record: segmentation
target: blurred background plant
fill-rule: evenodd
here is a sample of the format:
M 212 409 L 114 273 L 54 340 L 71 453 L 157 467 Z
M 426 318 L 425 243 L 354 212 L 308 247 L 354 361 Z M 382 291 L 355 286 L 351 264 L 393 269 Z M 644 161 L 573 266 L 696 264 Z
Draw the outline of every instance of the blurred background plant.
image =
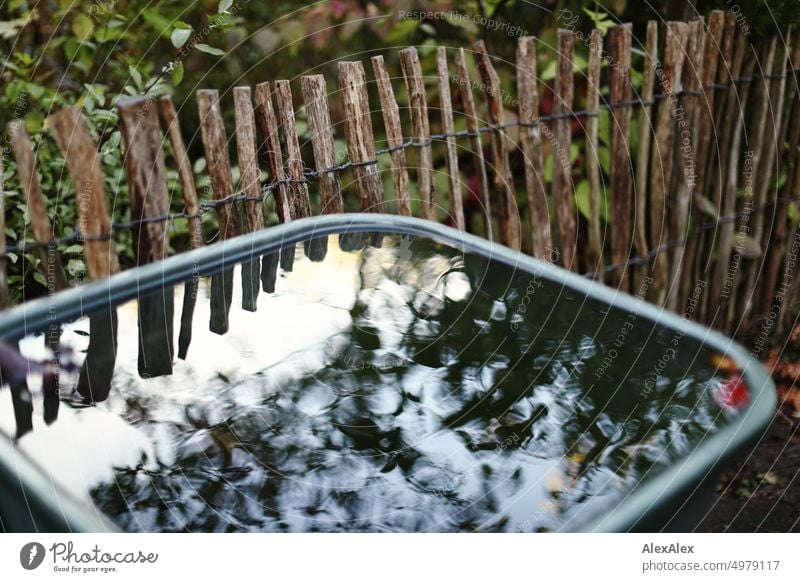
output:
M 131 219 L 115 104 L 122 95 L 172 95 L 178 108 L 202 200 L 211 199 L 199 131 L 194 93 L 198 88 L 219 88 L 230 136 L 233 128 L 230 87 L 315 73 L 325 74 L 330 92 L 336 91 L 336 62 L 348 58 L 366 61 L 374 54 L 383 54 L 395 81 L 398 100 L 404 105 L 397 54 L 400 46 L 417 45 L 425 72 L 435 72 L 435 46 L 461 47 L 483 37 L 495 55 L 506 95 L 515 96 L 514 57 L 517 36 L 534 35 L 540 38 L 539 66 L 543 83 L 552 83 L 555 71 L 553 55 L 557 27 L 570 27 L 586 35 L 595 25 L 605 31 L 618 20 L 634 22 L 635 66 L 641 67 L 643 30 L 647 19 L 688 18 L 718 8 L 740 12 L 748 18 L 755 36 L 763 36 L 800 19 L 800 3 L 793 0 L 701 0 L 639 2 L 630 0 L 544 0 L 534 3 L 523 0 L 331 0 L 304 5 L 296 2 L 237 0 L 155 0 L 145 3 L 132 0 L 0 0 L 0 127 L 15 119 L 22 119 L 35 144 L 38 170 L 57 236 L 71 234 L 77 224 L 73 187 L 65 172 L 63 158 L 45 129 L 47 115 L 68 104 L 82 105 L 100 149 L 115 223 Z M 2 152 L 6 187 L 6 237 L 10 245 L 33 241 L 22 193 L 18 187 L 13 157 L 5 139 Z M 37 253 L 9 253 L 8 268 L 15 302 L 45 292 L 44 279 L 37 269 Z M 584 216 L 588 211 L 588 187 L 581 177 L 581 128 L 578 123 L 571 155 L 576 173 L 576 203 Z M 62 247 L 69 276 L 80 280 L 85 273 L 80 244 Z M 134 263 L 130 232 L 121 229 L 115 238 L 123 267 Z M 171 243 L 176 251 L 188 244 L 185 220 L 171 223 Z M 601 117 L 601 165 L 608 172 L 608 117 Z M 168 168 L 173 210 L 181 211 L 182 203 L 174 167 Z M 576 71 L 586 69 L 586 45 L 576 41 Z M 308 134 L 303 111 L 298 111 L 298 131 L 302 140 Z M 437 103 L 436 81 L 428 76 L 429 103 Z M 544 90 L 542 114 L 552 109 L 552 94 Z M 333 120 L 341 119 L 337 97 L 331 98 Z M 213 213 L 204 215 L 211 237 L 216 224 Z M 515 117 L 516 101 L 507 99 L 507 118 Z M 438 173 L 438 192 L 446 192 L 446 175 Z M 577 76 L 576 97 L 580 102 L 585 86 Z M 436 108 L 432 109 L 432 130 L 440 130 Z M 336 140 L 339 160 L 346 156 L 344 143 Z M 378 132 L 384 127 L 379 112 L 373 121 Z M 299 109 L 299 87 L 294 87 L 295 102 Z M 545 169 L 547 180 L 553 171 L 550 163 Z M 464 120 L 459 119 L 456 129 L 465 129 Z M 472 177 L 462 176 L 468 187 Z M 641 76 L 632 76 L 636 87 Z

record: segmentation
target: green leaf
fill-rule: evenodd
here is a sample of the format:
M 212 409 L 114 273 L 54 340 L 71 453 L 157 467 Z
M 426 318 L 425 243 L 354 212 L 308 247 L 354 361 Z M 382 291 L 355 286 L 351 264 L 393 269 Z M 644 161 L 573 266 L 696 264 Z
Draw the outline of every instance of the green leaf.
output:
M 180 84 L 183 78 L 184 74 L 184 68 L 183 64 L 180 60 L 174 67 L 171 73 L 171 81 L 173 86 L 176 86 Z
M 222 56 L 226 53 L 224 51 L 218 48 L 209 46 L 208 44 L 199 43 L 194 45 L 194 49 L 195 48 L 200 51 L 211 55 L 218 56 Z
M 43 274 L 39 271 L 34 271 L 33 276 L 34 280 L 38 283 L 42 285 L 43 287 L 47 287 L 47 283 L 46 279 Z
M 588 180 L 582 180 L 577 186 L 574 193 L 576 206 L 581 214 L 588 220 L 591 216 L 590 208 L 589 185 Z
M 94 26 L 93 22 L 89 16 L 85 14 L 78 14 L 75 18 L 72 24 L 72 29 L 76 37 L 82 42 L 88 40 L 91 36 Z
M 184 46 L 191 36 L 193 32 L 191 28 L 176 28 L 172 32 L 170 36 L 170 40 L 175 48 L 180 48 Z
M 404 44 L 418 28 L 420 24 L 419 20 L 407 19 L 396 23 L 386 37 L 386 42 L 393 45 L 396 44 Z
M 220 0 L 217 11 L 219 15 L 220 14 L 229 10 L 233 4 L 233 0 Z

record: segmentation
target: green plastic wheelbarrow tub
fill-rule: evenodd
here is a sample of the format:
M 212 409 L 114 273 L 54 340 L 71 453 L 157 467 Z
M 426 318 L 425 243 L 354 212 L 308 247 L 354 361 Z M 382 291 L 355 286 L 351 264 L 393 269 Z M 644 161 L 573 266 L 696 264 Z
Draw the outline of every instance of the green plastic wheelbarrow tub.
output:
M 62 414 L 114 414 L 154 439 L 157 430 L 170 453 L 115 467 L 113 479 L 92 484 L 87 498 L 69 491 L 45 460 L 24 451 L 37 428 L 17 441 L 0 436 L 0 520 L 5 531 L 165 530 L 170 531 L 648 531 L 692 529 L 708 508 L 709 492 L 725 463 L 754 443 L 771 418 L 776 401 L 774 387 L 761 364 L 727 337 L 641 300 L 507 248 L 428 221 L 383 215 L 337 215 L 302 220 L 216 244 L 17 307 L 0 315 L 0 338 L 10 344 L 92 318 L 91 334 L 109 350 L 115 339 L 98 328 L 113 323 L 120 343 L 114 376 L 78 390 L 95 404 L 86 408 L 73 393 L 62 394 Z M 226 358 L 263 359 L 313 334 L 322 335 L 309 346 L 237 376 L 224 366 Z M 208 370 L 197 388 L 188 378 L 204 365 Z M 128 354 L 122 344 L 138 336 L 138 354 Z M 234 327 L 259 321 L 255 328 L 237 336 Z M 230 291 L 240 285 L 243 312 Z M 200 313 L 211 321 L 192 320 L 196 302 Z M 319 332 L 315 326 L 330 320 L 336 324 Z M 138 305 L 132 326 L 128 306 Z

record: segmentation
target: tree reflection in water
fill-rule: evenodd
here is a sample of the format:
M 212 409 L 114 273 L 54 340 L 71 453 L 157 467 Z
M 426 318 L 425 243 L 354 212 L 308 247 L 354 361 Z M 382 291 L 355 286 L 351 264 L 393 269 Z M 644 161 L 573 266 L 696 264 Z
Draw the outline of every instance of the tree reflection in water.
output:
M 203 348 L 205 324 L 196 320 L 186 363 L 176 365 L 175 375 L 156 390 L 132 373 L 118 376 L 109 404 L 154 442 L 155 459 L 116 472 L 115 482 L 105 482 L 90 491 L 94 503 L 126 531 L 539 531 L 571 527 L 611 505 L 652 470 L 676 460 L 727 418 L 709 395 L 720 382 L 704 348 L 689 338 L 677 342 L 654 324 L 608 308 L 550 282 L 481 256 L 462 253 L 427 239 L 386 237 L 382 246 L 353 253 L 357 277 L 347 300 L 315 313 L 317 326 L 330 317 L 337 321 L 278 363 L 239 373 L 219 372 L 208 377 L 184 371 L 200 364 L 211 370 L 226 359 Z M 307 289 L 338 285 L 323 272 L 327 263 L 345 260 L 333 241 L 323 263 L 309 263 L 298 249 L 292 277 L 308 276 Z M 245 348 L 233 335 L 222 339 L 258 363 L 260 338 L 300 332 L 276 325 L 260 328 Z M 275 295 L 260 295 L 259 309 L 303 290 L 285 283 L 283 277 Z M 195 397 L 171 395 L 170 381 L 195 383 Z M 324 296 L 294 303 L 298 323 L 301 312 L 326 304 Z M 665 366 L 658 363 L 667 350 L 671 356 Z M 208 315 L 198 300 L 198 319 Z

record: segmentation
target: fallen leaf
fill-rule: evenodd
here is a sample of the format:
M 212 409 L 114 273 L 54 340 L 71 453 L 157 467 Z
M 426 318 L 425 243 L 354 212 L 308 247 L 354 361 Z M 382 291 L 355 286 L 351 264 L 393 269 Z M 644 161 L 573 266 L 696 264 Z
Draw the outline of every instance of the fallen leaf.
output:
M 739 368 L 733 360 L 729 357 L 723 354 L 714 354 L 710 356 L 710 361 L 712 365 L 716 367 L 719 371 L 726 372 L 738 372 Z
M 777 474 L 769 470 L 764 476 L 764 481 L 771 485 L 775 486 L 779 484 L 780 480 Z

